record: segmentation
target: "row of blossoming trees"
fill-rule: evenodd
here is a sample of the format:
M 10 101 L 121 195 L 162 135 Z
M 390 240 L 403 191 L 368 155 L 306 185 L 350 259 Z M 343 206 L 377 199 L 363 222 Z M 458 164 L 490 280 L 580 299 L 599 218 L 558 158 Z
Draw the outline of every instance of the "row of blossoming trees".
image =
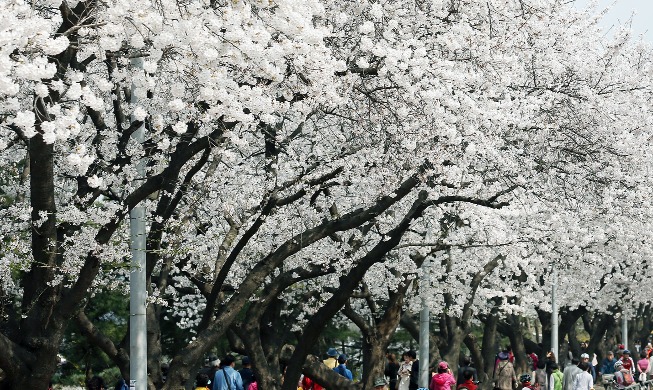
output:
M 433 354 L 454 361 L 463 342 L 486 367 L 494 354 L 492 336 L 502 330 L 519 349 L 530 341 L 518 325 L 522 317 L 540 318 L 546 329 L 552 267 L 558 269 L 565 325 L 582 318 L 599 341 L 616 312 L 647 308 L 650 286 L 639 282 L 650 275 L 650 178 L 651 72 L 650 48 L 621 31 L 608 38 L 601 35 L 591 11 L 577 11 L 555 0 L 465 1 L 229 1 L 213 0 L 112 1 L 11 0 L 0 3 L 0 236 L 1 272 L 0 367 L 6 376 L 2 388 L 45 387 L 56 369 L 56 356 L 68 326 L 75 326 L 128 376 L 128 342 L 108 338 L 84 311 L 96 292 L 107 290 L 126 292 L 129 259 L 128 212 L 139 204 L 147 209 L 148 365 L 152 387 L 172 389 L 184 384 L 214 344 L 228 336 L 234 347 L 252 357 L 263 389 L 292 389 L 303 371 L 333 388 L 353 387 L 316 364 L 313 347 L 330 319 L 345 315 L 365 333 L 364 387 L 380 372 L 383 353 L 398 323 L 411 330 L 420 295 L 426 297 L 441 327 L 433 342 Z M 164 356 L 161 346 L 163 322 L 173 322 L 193 333 L 183 347 Z M 480 346 L 467 331 L 480 320 L 488 331 Z M 170 370 L 163 384 L 159 363 L 170 360 Z M 145 160 L 148 177 L 139 180 L 136 165 Z M 131 135 L 144 125 L 145 142 L 137 142 Z M 277 367 L 281 361 L 288 365 L 284 384 Z M 573 325 L 560 335 L 573 337 Z

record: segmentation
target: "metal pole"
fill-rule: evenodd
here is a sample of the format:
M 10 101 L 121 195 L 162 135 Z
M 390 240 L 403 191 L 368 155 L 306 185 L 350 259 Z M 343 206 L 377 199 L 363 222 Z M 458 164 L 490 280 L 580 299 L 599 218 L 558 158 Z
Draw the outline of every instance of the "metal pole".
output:
M 561 364 L 561 360 L 558 354 L 559 350 L 558 341 L 558 307 L 556 299 L 557 289 L 557 271 L 554 264 L 553 274 L 553 278 L 551 300 L 552 309 L 551 328 L 551 350 L 554 354 L 556 358 L 558 363 Z
M 419 386 L 423 388 L 428 388 L 429 372 L 429 320 L 430 314 L 426 298 L 422 297 L 422 308 L 420 313 L 419 352 Z
M 624 346 L 624 349 L 628 349 L 628 321 L 625 310 L 622 313 L 622 342 Z
M 430 375 L 429 370 L 429 325 L 430 314 L 428 304 L 426 298 L 424 289 L 420 289 L 422 308 L 420 314 L 419 346 L 419 378 L 418 385 L 422 388 L 428 388 Z M 426 259 L 422 265 L 422 287 L 426 286 L 427 281 L 426 272 L 427 274 Z
M 130 211 L 130 243 L 132 256 L 130 278 L 130 389 L 147 390 L 147 349 L 146 326 L 146 298 L 147 294 L 146 285 L 146 241 L 145 208 L 139 204 Z M 136 165 L 137 179 L 143 179 L 145 175 L 145 162 L 142 158 Z M 139 143 L 144 143 L 144 126 L 140 126 L 131 136 Z M 131 65 L 138 69 L 143 69 L 143 58 L 134 58 Z M 131 104 L 137 104 L 139 99 L 135 92 L 136 86 L 132 84 Z

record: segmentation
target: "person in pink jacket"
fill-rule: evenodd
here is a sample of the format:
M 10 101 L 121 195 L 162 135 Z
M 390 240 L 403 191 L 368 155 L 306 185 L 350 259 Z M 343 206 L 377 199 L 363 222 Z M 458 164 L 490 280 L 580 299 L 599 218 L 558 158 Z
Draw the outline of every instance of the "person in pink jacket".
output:
M 452 390 L 453 386 L 456 384 L 456 380 L 452 374 L 451 370 L 446 362 L 443 361 L 438 364 L 437 372 L 432 378 L 430 383 L 429 390 Z

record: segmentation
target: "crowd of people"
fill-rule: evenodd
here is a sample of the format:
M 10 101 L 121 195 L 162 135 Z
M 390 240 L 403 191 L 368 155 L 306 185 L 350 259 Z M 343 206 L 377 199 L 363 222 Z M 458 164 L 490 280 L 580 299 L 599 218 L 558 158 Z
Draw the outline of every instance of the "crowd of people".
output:
M 492 375 L 493 390 L 593 390 L 598 380 L 619 390 L 624 389 L 636 383 L 646 383 L 653 378 L 653 347 L 650 343 L 640 352 L 637 360 L 633 359 L 631 351 L 619 345 L 616 353 L 609 351 L 600 363 L 593 359 L 586 353 L 581 354 L 579 359 L 572 358 L 570 364 L 560 367 L 553 353 L 549 352 L 544 359 L 540 359 L 534 354 L 528 354 L 527 361 L 530 366 L 527 372 L 517 376 L 514 363 L 515 357 L 509 347 L 497 354 Z M 204 368 L 199 371 L 195 379 L 195 390 L 258 390 L 258 383 L 251 366 L 252 362 L 248 356 L 242 357 L 240 370 L 235 369 L 236 359 L 231 355 L 227 355 L 221 360 L 214 356 L 209 357 Z M 419 362 L 415 351 L 409 350 L 402 354 L 401 362 L 397 360 L 394 354 L 388 352 L 384 375 L 373 380 L 373 389 L 378 390 L 418 390 Z M 478 373 L 469 357 L 464 357 L 458 367 L 455 375 L 449 364 L 442 360 L 431 368 L 428 390 L 478 390 Z M 353 380 L 352 371 L 347 367 L 348 357 L 334 348 L 329 348 L 322 363 L 328 368 L 348 380 Z M 297 385 L 297 390 L 324 390 L 322 386 L 315 382 L 308 376 L 304 374 Z M 87 384 L 88 390 L 102 390 L 106 389 L 100 377 L 94 377 Z M 123 382 L 116 385 L 116 390 L 127 385 Z
M 637 362 L 631 357 L 631 351 L 620 345 L 616 354 L 610 351 L 600 363 L 593 359 L 586 353 L 581 354 L 579 359 L 572 357 L 571 363 L 564 367 L 560 367 L 553 353 L 549 352 L 544 360 L 539 361 L 535 355 L 532 360 L 532 372 L 522 374 L 517 379 L 513 363 L 515 358 L 506 350 L 498 354 L 493 377 L 495 390 L 512 390 L 516 389 L 529 390 L 594 390 L 594 385 L 599 381 L 616 389 L 624 389 L 636 383 L 645 383 L 653 377 L 653 348 L 650 344 L 640 352 Z

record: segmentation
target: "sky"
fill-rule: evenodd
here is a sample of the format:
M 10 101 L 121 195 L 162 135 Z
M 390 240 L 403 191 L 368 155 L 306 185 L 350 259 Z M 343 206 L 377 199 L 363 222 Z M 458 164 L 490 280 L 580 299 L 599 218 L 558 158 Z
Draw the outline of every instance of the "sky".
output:
M 653 43 L 653 7 L 653 0 L 599 0 L 599 10 L 616 3 L 608 13 L 601 24 L 606 30 L 613 26 L 617 26 L 628 23 L 632 15 L 632 23 L 631 28 L 633 28 L 635 35 L 643 34 L 646 40 Z M 591 0 L 575 0 L 577 7 L 582 8 L 588 4 Z M 635 11 L 635 15 L 633 17 L 633 11 Z

